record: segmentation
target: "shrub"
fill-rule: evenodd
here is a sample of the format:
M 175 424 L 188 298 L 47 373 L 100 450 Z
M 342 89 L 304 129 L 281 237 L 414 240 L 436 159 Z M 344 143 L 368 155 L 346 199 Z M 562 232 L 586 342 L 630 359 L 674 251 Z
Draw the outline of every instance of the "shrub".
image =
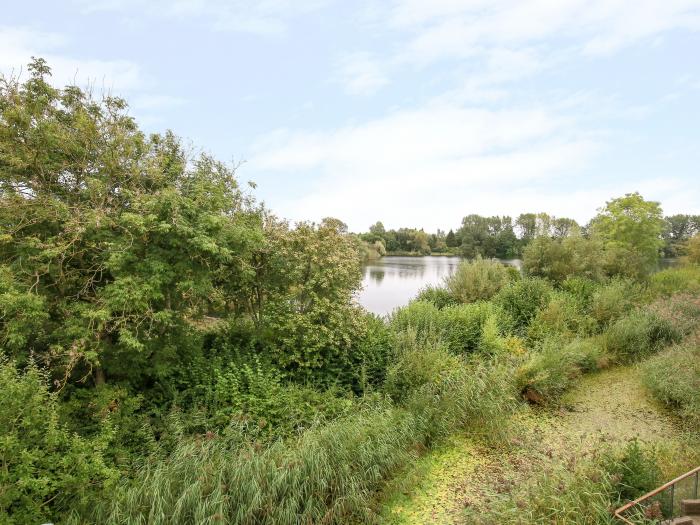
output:
M 561 282 L 572 276 L 580 276 L 597 280 L 602 277 L 602 266 L 601 262 L 602 246 L 598 241 L 577 235 L 573 235 L 562 239 L 554 239 L 547 236 L 541 236 L 536 238 L 527 245 L 523 253 L 523 270 L 526 275 L 545 278 L 555 282 Z
M 518 333 L 524 334 L 530 322 L 537 314 L 539 310 L 546 306 L 549 302 L 553 287 L 545 280 L 538 278 L 526 278 L 519 281 L 508 283 L 494 298 L 494 303 L 502 309 L 505 315 L 504 322 Z
M 700 422 L 700 342 L 697 337 L 694 339 L 673 347 L 654 357 L 645 363 L 643 369 L 644 382 L 654 396 L 673 410 L 691 427 L 696 427 Z
M 570 277 L 561 283 L 561 289 L 575 298 L 577 303 L 582 310 L 588 311 L 592 301 L 594 294 L 600 285 L 599 283 L 590 279 L 583 277 L 576 276 L 574 277 Z
M 391 354 L 392 340 L 391 333 L 386 323 L 380 318 L 371 314 L 367 314 L 362 319 L 360 332 L 353 343 L 353 355 L 354 367 L 356 371 L 355 375 L 359 377 L 359 384 L 356 380 L 354 385 L 356 392 L 360 393 L 373 388 L 377 388 L 383 383 Z
M 116 480 L 118 473 L 104 465 L 103 454 L 110 429 L 104 427 L 105 434 L 101 440 L 86 440 L 67 430 L 58 420 L 56 397 L 48 391 L 46 376 L 32 365 L 23 374 L 17 370 L 14 364 L 0 357 L 0 465 L 0 523 L 21 525 L 63 519 L 72 512 L 88 509 L 100 496 L 103 490 Z
M 566 344 L 556 339 L 548 339 L 540 347 L 518 371 L 516 377 L 516 383 L 521 393 L 527 400 L 539 404 L 544 404 L 556 401 L 582 373 L 595 370 L 604 365 L 603 352 L 599 345 L 590 339 L 582 340 L 576 340 Z
M 603 467 L 606 473 L 610 475 L 614 483 L 612 488 L 614 492 L 613 500 L 618 502 L 629 501 L 658 487 L 661 483 L 662 476 L 657 457 L 656 452 L 653 448 L 644 448 L 637 439 L 632 439 L 618 454 L 608 454 L 603 461 Z
M 594 292 L 591 299 L 590 314 L 603 328 L 613 322 L 632 310 L 642 299 L 643 290 L 640 285 L 632 281 L 619 278 L 612 280 Z
M 134 481 L 123 485 L 110 501 L 84 520 L 108 524 L 149 523 L 153 524 L 218 522 L 236 524 L 283 525 L 301 523 L 368 523 L 375 520 L 370 506 L 375 492 L 389 476 L 415 459 L 419 453 L 445 435 L 462 428 L 491 434 L 496 432 L 513 404 L 512 388 L 505 367 L 494 364 L 455 362 L 456 357 L 436 348 L 444 362 L 455 363 L 447 372 L 441 367 L 438 376 L 419 386 L 404 401 L 401 408 L 380 401 L 370 402 L 346 417 L 306 432 L 297 438 L 264 446 L 243 443 L 235 427 L 226 435 L 184 440 L 167 461 L 144 465 Z
M 681 292 L 695 293 L 700 292 L 700 266 L 694 265 L 680 266 L 682 267 L 669 268 L 658 272 L 652 275 L 650 279 L 651 287 L 652 291 L 659 295 L 668 296 Z
M 442 338 L 453 353 L 468 353 L 480 349 L 484 327 L 488 319 L 497 315 L 495 308 L 491 303 L 485 302 L 474 303 L 448 307 L 443 310 L 443 327 Z
M 650 311 L 638 310 L 614 322 L 603 335 L 603 339 L 606 351 L 613 357 L 619 361 L 626 362 L 639 359 L 645 357 L 658 351 L 668 344 L 678 341 L 682 334 L 671 325 L 671 323 Z
M 411 331 L 404 334 L 403 347 L 397 351 L 398 355 L 396 360 L 388 369 L 384 390 L 391 398 L 398 402 L 402 402 L 415 391 L 427 384 L 439 382 L 456 367 L 461 367 L 462 363 L 457 356 L 450 353 L 442 343 L 422 344 L 417 344 Z
M 208 366 L 205 362 L 196 382 L 198 386 L 184 392 L 183 401 L 187 401 L 187 415 L 192 419 L 196 419 L 200 426 L 194 426 L 189 421 L 190 431 L 219 431 L 235 421 L 246 421 L 246 433 L 257 438 L 277 438 L 292 435 L 321 421 L 334 419 L 352 407 L 352 400 L 333 390 L 322 391 L 285 381 L 281 372 L 255 356 L 247 361 L 231 361 L 226 363 L 216 360 Z
M 478 258 L 473 260 L 461 262 L 454 273 L 445 280 L 445 286 L 452 296 L 462 303 L 469 303 L 480 300 L 487 300 L 494 296 L 498 291 L 510 281 L 510 274 L 504 265 L 497 261 Z
M 688 294 L 679 294 L 666 298 L 661 298 L 650 304 L 646 309 L 671 325 L 677 331 L 683 335 L 687 335 L 694 331 L 700 323 L 700 296 Z
M 558 336 L 565 339 L 570 339 L 574 337 L 591 335 L 595 330 L 595 321 L 584 313 L 577 302 L 577 298 L 568 293 L 554 292 L 546 307 L 538 311 L 528 328 L 528 336 L 531 340 L 540 341 L 552 336 Z
M 440 309 L 457 304 L 459 303 L 446 287 L 428 285 L 419 291 L 415 299 L 417 301 L 427 302 L 431 303 Z
M 698 233 L 688 240 L 686 246 L 687 254 L 687 258 L 690 263 L 695 264 L 700 264 L 700 233 Z
M 660 481 L 660 472 L 656 451 L 642 446 L 636 441 L 632 441 L 623 447 L 607 447 L 598 452 L 594 452 L 592 458 L 581 461 L 582 450 L 574 450 L 568 463 L 558 466 L 541 475 L 531 483 L 527 483 L 505 498 L 498 498 L 486 515 L 480 517 L 479 523 L 528 524 L 536 525 L 563 524 L 606 524 L 613 525 L 617 522 L 610 511 L 628 500 L 637 497 L 657 486 Z
M 432 341 L 439 338 L 442 333 L 444 325 L 444 317 L 439 309 L 433 303 L 422 301 L 413 301 L 406 306 L 396 309 L 392 314 L 390 321 L 391 328 L 396 333 L 408 330 L 414 331 L 418 341 Z

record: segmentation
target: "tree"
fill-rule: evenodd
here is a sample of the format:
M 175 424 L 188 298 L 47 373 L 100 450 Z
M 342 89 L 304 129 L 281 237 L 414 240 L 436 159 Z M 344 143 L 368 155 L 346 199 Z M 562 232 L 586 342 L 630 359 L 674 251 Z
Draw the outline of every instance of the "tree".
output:
M 272 271 L 263 284 L 265 300 L 262 308 L 260 333 L 274 363 L 293 377 L 300 380 L 332 383 L 338 381 L 347 383 L 359 379 L 355 376 L 361 372 L 353 354 L 353 344 L 361 330 L 362 310 L 353 302 L 353 294 L 359 287 L 362 278 L 356 242 L 347 232 L 345 225 L 337 219 L 327 218 L 319 224 L 301 223 L 291 230 L 285 223 L 278 224 L 270 234 L 270 259 L 266 264 Z
M 447 247 L 451 248 L 459 246 L 459 242 L 455 235 L 454 230 L 450 229 L 446 236 L 445 240 Z
M 537 215 L 533 213 L 525 213 L 519 215 L 516 221 L 516 228 L 519 234 L 519 238 L 525 245 L 537 236 Z
M 562 282 L 569 277 L 576 276 L 585 277 L 595 280 L 601 279 L 603 275 L 603 260 L 601 243 L 596 239 L 590 239 L 577 235 L 562 238 L 553 238 L 546 236 L 537 237 L 526 246 L 523 253 L 523 270 L 528 276 L 543 277 L 555 282 Z
M 689 262 L 696 264 L 700 264 L 700 234 L 696 234 L 691 238 L 687 241 L 686 245 L 687 257 Z
M 381 221 L 377 221 L 374 225 L 370 226 L 369 231 L 371 233 L 376 235 L 380 237 L 384 236 L 386 232 L 385 228 L 382 222 Z
M 127 114 L 124 100 L 109 97 L 97 102 L 73 85 L 59 91 L 48 83 L 49 69 L 41 59 L 30 64 L 30 78 L 23 84 L 5 78 L 0 85 L 0 263 L 2 269 L 0 334 L 17 360 L 25 362 L 30 352 L 61 381 L 92 379 L 96 385 L 111 377 L 143 384 L 163 376 L 197 344 L 196 323 L 206 315 L 224 315 L 238 308 L 243 282 L 251 276 L 250 255 L 262 241 L 262 214 L 239 189 L 232 169 L 205 155 L 189 158 L 173 133 L 146 137 Z M 33 332 L 21 332 L 17 327 L 27 319 Z
M 576 221 L 572 219 L 563 217 L 561 218 L 555 218 L 552 222 L 552 236 L 556 238 L 562 238 L 567 237 L 571 235 L 576 235 L 580 234 L 580 227 Z
M 606 253 L 606 265 L 609 273 L 639 276 L 647 274 L 657 265 L 663 243 L 661 236 L 664 226 L 661 207 L 657 202 L 647 201 L 638 193 L 631 193 L 619 198 L 608 201 L 591 222 L 590 231 L 603 242 Z
M 665 227 L 663 233 L 663 238 L 665 243 L 664 250 L 664 255 L 668 257 L 677 257 L 683 254 L 687 241 L 696 234 L 700 232 L 700 216 L 696 215 L 676 214 L 676 215 L 665 217 Z

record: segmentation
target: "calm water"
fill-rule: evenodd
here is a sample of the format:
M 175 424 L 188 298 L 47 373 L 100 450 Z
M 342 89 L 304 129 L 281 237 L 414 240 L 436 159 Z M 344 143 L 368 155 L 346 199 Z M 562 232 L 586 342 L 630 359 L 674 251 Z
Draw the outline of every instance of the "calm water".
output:
M 371 312 L 381 315 L 387 314 L 397 307 L 405 305 L 426 285 L 442 283 L 443 279 L 452 273 L 462 258 L 437 256 L 413 257 L 388 256 L 366 264 L 363 269 L 363 289 L 359 294 L 359 303 Z M 504 263 L 519 266 L 520 260 L 504 261 Z

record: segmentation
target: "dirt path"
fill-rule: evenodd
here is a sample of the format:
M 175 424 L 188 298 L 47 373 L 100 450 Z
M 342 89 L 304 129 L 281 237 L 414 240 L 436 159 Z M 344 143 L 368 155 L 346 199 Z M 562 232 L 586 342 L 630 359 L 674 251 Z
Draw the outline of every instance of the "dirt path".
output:
M 505 497 L 516 484 L 524 483 L 557 462 L 571 462 L 599 446 L 602 442 L 625 441 L 634 438 L 664 446 L 681 437 L 673 421 L 647 395 L 640 383 L 638 370 L 634 368 L 616 368 L 584 377 L 562 400 L 562 409 L 555 412 L 525 407 L 514 418 L 515 437 L 504 447 L 490 448 L 460 436 L 420 460 L 413 470 L 397 481 L 397 486 L 391 490 L 392 496 L 385 506 L 383 516 L 388 524 L 462 524 L 478 522 L 479 509 L 495 499 Z

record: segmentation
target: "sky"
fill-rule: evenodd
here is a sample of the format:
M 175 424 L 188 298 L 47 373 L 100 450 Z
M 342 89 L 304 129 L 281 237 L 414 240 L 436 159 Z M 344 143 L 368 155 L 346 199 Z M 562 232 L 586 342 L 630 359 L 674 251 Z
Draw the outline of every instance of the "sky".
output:
M 457 228 L 465 214 L 505 215 L 542 211 L 587 222 L 608 199 L 636 191 L 662 204 L 665 214 L 700 212 L 700 0 L 257 0 L 78 0 L 5 2 L 0 19 L 0 73 L 24 76 L 31 55 L 48 60 L 56 85 L 71 83 L 127 98 L 131 113 L 148 133 L 172 129 L 192 148 L 236 165 L 239 180 L 256 182 L 255 195 L 279 216 L 295 221 L 338 217 L 353 231 L 363 231 L 379 219 L 387 228 L 420 227 L 428 230 Z

